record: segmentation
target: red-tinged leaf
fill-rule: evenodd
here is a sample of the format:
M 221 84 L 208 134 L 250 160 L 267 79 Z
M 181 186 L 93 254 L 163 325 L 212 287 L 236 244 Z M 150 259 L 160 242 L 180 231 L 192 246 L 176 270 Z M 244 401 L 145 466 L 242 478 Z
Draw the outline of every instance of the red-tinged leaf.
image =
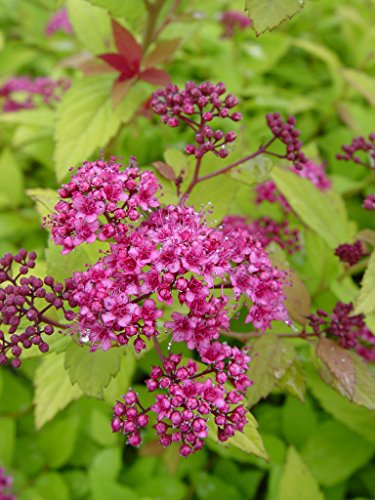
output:
M 114 53 L 102 54 L 98 57 L 101 59 L 113 68 L 121 73 L 121 75 L 125 75 L 129 78 L 135 75 L 136 71 L 134 67 L 130 65 L 127 59 L 123 55 Z
M 151 67 L 156 66 L 170 60 L 174 53 L 177 49 L 181 43 L 181 38 L 176 38 L 168 40 L 163 40 L 159 42 L 151 53 L 146 57 L 145 62 L 145 67 Z
M 119 77 L 113 84 L 111 91 L 112 102 L 113 108 L 115 108 L 120 104 L 127 94 L 134 80 L 121 81 Z
M 161 161 L 156 161 L 151 164 L 157 169 L 157 170 L 160 174 L 160 175 L 169 180 L 175 181 L 176 177 L 175 173 L 172 167 L 166 163 Z
M 148 68 L 141 72 L 139 76 L 140 79 L 149 83 L 156 85 L 165 85 L 169 83 L 170 83 L 170 79 L 169 75 L 165 71 L 154 68 Z
M 86 61 L 81 64 L 80 67 L 81 70 L 85 75 L 90 76 L 92 75 L 108 73 L 113 71 L 113 68 L 103 61 L 89 60 L 91 61 Z
M 139 65 L 142 58 L 142 51 L 141 47 L 131 33 L 116 21 L 112 19 L 112 27 L 114 39 L 118 52 L 122 55 L 131 63 Z
M 331 373 L 351 399 L 353 399 L 356 387 L 356 380 L 354 364 L 349 352 L 335 342 L 329 339 L 321 338 L 318 343 L 316 349 L 316 354 L 326 365 Z

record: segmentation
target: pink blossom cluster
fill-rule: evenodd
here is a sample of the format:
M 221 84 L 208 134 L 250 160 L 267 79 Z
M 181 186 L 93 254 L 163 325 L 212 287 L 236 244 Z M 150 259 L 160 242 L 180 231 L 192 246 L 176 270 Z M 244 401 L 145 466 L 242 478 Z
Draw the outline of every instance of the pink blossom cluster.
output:
M 355 137 L 350 145 L 343 145 L 342 147 L 343 153 L 337 155 L 337 159 L 347 161 L 352 161 L 355 163 L 362 165 L 371 169 L 375 169 L 375 133 L 371 133 L 367 140 L 364 136 Z
M 110 249 L 95 265 L 80 273 L 74 273 L 72 298 L 80 308 L 78 318 L 81 334 L 90 340 L 94 349 L 100 346 L 104 349 L 110 348 L 113 343 L 126 344 L 132 339 L 136 350 L 140 352 L 146 345 L 145 341 L 158 334 L 157 322 L 163 313 L 163 305 L 179 304 L 178 308 L 164 324 L 164 328 L 172 333 L 173 340 L 186 343 L 187 347 L 201 352 L 224 331 L 229 328 L 229 314 L 228 299 L 222 290 L 231 288 L 233 297 L 237 300 L 244 294 L 253 301 L 245 321 L 252 322 L 257 329 L 265 330 L 273 320 L 287 320 L 287 313 L 284 305 L 283 274 L 272 266 L 260 242 L 256 241 L 246 230 L 233 228 L 212 228 L 207 225 L 202 213 L 196 213 L 193 208 L 180 205 L 161 208 L 154 211 L 139 225 L 117 237 L 117 242 L 111 244 Z M 147 171 L 148 176 L 154 175 Z
M 224 29 L 223 38 L 232 38 L 237 30 L 245 30 L 247 27 L 252 26 L 252 21 L 245 15 L 241 12 L 232 10 L 228 10 L 221 13 L 220 18 L 220 22 Z
M 110 239 L 121 240 L 128 230 L 124 221 L 137 221 L 144 212 L 160 205 L 155 195 L 161 186 L 151 172 L 141 172 L 131 158 L 131 166 L 125 170 L 121 170 L 122 166 L 113 159 L 108 162 L 101 160 L 94 162 L 85 162 L 72 177 L 70 181 L 59 189 L 60 200 L 55 207 L 56 212 L 44 223 L 51 226 L 52 236 L 55 243 L 63 246 L 63 254 L 68 253 L 82 243 L 92 243 L 97 239 L 104 241 Z
M 347 243 L 339 245 L 335 250 L 335 255 L 338 256 L 341 261 L 347 263 L 352 266 L 359 262 L 360 260 L 365 254 L 361 240 L 356 240 L 352 245 Z
M 375 194 L 370 194 L 364 199 L 363 203 L 363 207 L 367 210 L 375 210 Z
M 292 254 L 301 249 L 300 240 L 300 232 L 296 229 L 291 229 L 287 221 L 278 222 L 271 218 L 266 216 L 257 218 L 248 223 L 245 217 L 237 216 L 227 216 L 223 219 L 222 226 L 224 231 L 230 231 L 235 228 L 243 230 L 247 232 L 265 248 L 272 242 L 279 246 L 290 254 Z
M 155 113 L 161 116 L 162 122 L 172 127 L 177 127 L 182 122 L 194 130 L 196 144 L 187 144 L 185 150 L 187 154 L 194 155 L 197 159 L 201 158 L 210 151 L 224 159 L 228 154 L 227 144 L 234 142 L 237 134 L 233 131 L 224 132 L 221 128 L 214 128 L 212 123 L 215 118 L 228 119 L 238 123 L 242 118 L 241 113 L 232 111 L 239 101 L 233 94 L 226 94 L 226 86 L 222 83 L 214 84 L 206 80 L 198 85 L 193 82 L 187 82 L 184 89 L 180 90 L 176 85 L 168 84 L 164 89 L 160 89 L 153 93 L 151 105 Z
M 8 364 L 8 350 L 13 355 L 12 366 L 18 368 L 21 364 L 20 356 L 23 349 L 28 349 L 34 345 L 38 346 L 39 350 L 44 353 L 49 350 L 48 344 L 45 340 L 45 336 L 50 336 L 55 330 L 54 325 L 44 316 L 51 308 L 62 310 L 67 320 L 73 320 L 74 314 L 70 309 L 70 293 L 71 281 L 67 280 L 65 284 L 57 282 L 50 276 L 46 276 L 43 280 L 32 275 L 27 277 L 30 270 L 35 267 L 36 252 L 27 253 L 25 249 L 21 249 L 15 256 L 7 252 L 0 260 L 0 312 L 0 365 Z
M 242 432 L 247 422 L 245 409 L 243 405 L 244 393 L 251 383 L 246 374 L 250 360 L 245 351 L 214 341 L 201 356 L 205 363 L 199 372 L 198 363 L 191 359 L 182 365 L 182 354 L 171 354 L 163 360 L 163 366 L 153 366 L 150 377 L 146 382 L 149 392 L 156 392 L 155 402 L 149 408 L 144 408 L 139 400 L 138 394 L 131 390 L 123 396 L 123 402 L 118 401 L 114 408 L 112 423 L 112 431 L 125 433 L 130 445 L 137 446 L 142 442 L 140 431 L 151 421 L 148 412 L 156 413 L 156 422 L 153 426 L 161 444 L 166 447 L 174 443 L 180 443 L 180 454 L 185 457 L 201 449 L 208 434 L 208 417 L 213 418 L 217 428 L 218 441 L 225 442 L 237 432 Z
M 320 309 L 313 315 L 309 315 L 309 323 L 315 333 L 319 336 L 324 335 L 330 338 L 336 339 L 340 345 L 346 349 L 354 349 L 361 356 L 368 361 L 375 362 L 375 336 L 366 325 L 364 314 L 353 315 L 354 307 L 352 303 L 346 304 L 338 301 L 331 315 Z
M 60 100 L 61 96 L 70 86 L 70 81 L 63 78 L 57 80 L 53 80 L 48 77 L 38 77 L 34 79 L 24 76 L 20 77 L 13 77 L 0 87 L 0 95 L 4 100 L 2 108 L 4 112 L 12 112 L 24 109 L 31 109 L 35 108 L 37 104 L 35 98 L 36 96 L 40 96 L 45 104 L 51 105 Z
M 45 33 L 47 37 L 52 36 L 55 32 L 60 31 L 69 34 L 71 34 L 73 30 L 72 26 L 69 20 L 68 13 L 66 8 L 62 8 L 53 14 L 49 20 L 47 25 L 45 29 Z
M 13 477 L 9 475 L 6 475 L 6 472 L 4 467 L 0 467 L 0 500 L 16 500 L 16 497 L 11 491 L 13 483 Z

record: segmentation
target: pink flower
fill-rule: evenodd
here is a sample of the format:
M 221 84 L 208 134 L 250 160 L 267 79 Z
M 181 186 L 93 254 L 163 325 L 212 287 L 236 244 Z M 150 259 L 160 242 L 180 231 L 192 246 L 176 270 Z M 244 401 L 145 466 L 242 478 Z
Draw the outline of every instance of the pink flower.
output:
M 45 33 L 47 37 L 52 36 L 55 32 L 60 31 L 64 32 L 68 34 L 71 34 L 73 30 L 72 26 L 69 20 L 68 13 L 66 8 L 62 8 L 51 16 L 45 29 Z

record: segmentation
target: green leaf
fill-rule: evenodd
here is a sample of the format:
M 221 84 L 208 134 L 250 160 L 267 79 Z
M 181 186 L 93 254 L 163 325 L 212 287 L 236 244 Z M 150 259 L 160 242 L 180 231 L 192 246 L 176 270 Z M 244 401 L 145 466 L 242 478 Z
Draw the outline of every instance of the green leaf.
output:
M 277 381 L 281 379 L 291 365 L 295 356 L 295 352 L 294 347 L 290 344 L 277 337 L 265 334 L 261 337 L 254 340 L 250 345 L 250 351 L 251 359 L 248 377 L 255 383 L 247 390 L 247 398 L 251 407 L 261 399 L 266 397 L 273 389 Z
M 301 447 L 309 437 L 309 436 L 316 428 L 318 420 L 317 414 L 314 409 L 309 399 L 306 399 L 303 404 L 294 398 L 288 397 L 282 408 L 282 425 L 283 433 L 287 441 L 297 448 Z
M 285 305 L 291 319 L 301 325 L 306 325 L 307 317 L 311 311 L 311 298 L 307 288 L 297 272 L 291 272 L 291 276 L 292 286 L 285 286 L 285 292 L 286 298 Z
M 23 125 L 28 125 L 46 128 L 52 131 L 54 122 L 54 112 L 50 109 L 42 109 L 21 110 L 16 113 L 8 113 L 0 115 L 0 123 L 7 123 Z
M 230 169 L 226 175 L 239 182 L 252 186 L 265 181 L 270 178 L 270 173 L 274 166 L 273 162 L 269 158 L 261 155 L 257 157 L 242 164 L 237 167 Z
M 375 412 L 355 404 L 343 396 L 339 395 L 335 390 L 324 383 L 315 370 L 312 369 L 311 366 L 307 366 L 306 369 L 308 385 L 312 392 L 326 412 L 330 413 L 335 419 L 344 424 L 352 430 L 358 433 L 369 441 L 375 444 L 375 428 L 374 424 L 375 418 Z
M 39 188 L 35 188 L 26 190 L 26 194 L 34 201 L 36 205 L 36 209 L 42 219 L 47 216 L 54 212 L 54 207 L 58 201 L 59 197 L 57 191 L 52 189 L 46 188 L 47 189 Z
M 246 0 L 245 6 L 250 18 L 253 22 L 257 34 L 261 34 L 267 30 L 272 30 L 284 21 L 291 18 L 301 10 L 305 2 L 304 0 Z
M 268 460 L 268 455 L 263 442 L 261 436 L 257 430 L 257 423 L 252 414 L 248 411 L 247 416 L 248 422 L 244 429 L 243 433 L 237 433 L 232 437 L 228 439 L 225 443 L 220 443 L 217 436 L 217 426 L 211 418 L 207 423 L 209 431 L 208 437 L 212 439 L 215 443 L 219 443 L 226 447 L 228 446 L 232 447 L 233 446 L 248 454 L 252 454 L 258 457 Z
M 121 469 L 122 464 L 121 451 L 121 447 L 109 447 L 111 448 L 104 449 L 98 452 L 95 456 L 90 467 L 89 472 L 89 478 L 91 485 L 99 481 L 108 480 L 115 481 Z
M 51 500 L 52 498 L 55 500 L 70 500 L 69 488 L 61 475 L 55 472 L 48 472 L 40 476 L 39 476 L 35 482 L 34 486 L 36 490 L 40 495 L 43 500 Z
M 0 416 L 0 464 L 1 464 L 9 468 L 12 464 L 13 458 L 15 445 L 16 435 L 16 431 L 15 420 L 12 418 Z
M 136 361 L 131 350 L 124 352 L 121 358 L 121 364 L 119 372 L 116 375 L 110 382 L 108 386 L 103 390 L 104 400 L 112 404 L 122 395 L 126 393 L 130 386 L 136 367 Z
M 39 448 L 41 449 L 46 459 L 48 466 L 52 468 L 60 468 L 68 462 L 73 452 L 77 435 L 79 420 L 77 415 L 76 415 L 53 420 L 44 426 L 37 436 Z M 52 442 L 54 446 L 50 446 Z
M 85 264 L 89 263 L 90 260 L 85 248 L 82 246 L 75 248 L 74 251 L 66 255 L 61 255 L 61 247 L 53 244 L 54 243 L 49 240 L 48 247 L 45 251 L 47 264 L 47 272 L 59 281 L 64 281 L 64 279 L 72 276 L 74 272 L 81 272 L 85 270 Z
M 302 366 L 302 364 L 296 360 L 287 368 L 285 373 L 277 383 L 277 386 L 282 390 L 288 393 L 297 398 L 302 402 L 304 402 L 306 389 L 305 384 L 305 378 Z
M 371 106 L 375 107 L 375 79 L 369 76 L 365 73 L 352 69 L 343 69 L 343 75 L 348 84 L 361 94 L 368 102 Z
M 108 386 L 111 380 L 119 371 L 122 354 L 121 350 L 117 348 L 113 348 L 107 351 L 99 349 L 91 353 L 89 347 L 79 345 L 72 343 L 65 355 L 65 366 L 68 372 L 72 384 L 77 383 L 80 388 L 86 396 L 94 397 L 99 399 L 103 398 L 103 389 Z
M 371 410 L 375 410 L 375 376 L 371 364 L 364 360 L 354 352 L 350 352 L 350 354 L 354 364 L 356 381 L 353 399 L 354 402 Z
M 118 435 L 112 432 L 110 424 L 110 415 L 98 409 L 93 409 L 90 416 L 89 425 L 89 429 L 90 435 L 93 441 L 102 446 L 112 446 L 117 444 L 118 439 Z M 114 403 L 115 399 L 111 402 Z
M 107 12 L 103 9 L 92 5 L 84 0 L 67 0 L 67 6 L 69 15 L 69 19 L 73 27 L 75 34 L 84 47 L 93 54 L 98 54 L 108 52 L 108 44 L 111 39 L 111 31 L 110 18 Z
M 352 431 L 342 424 L 333 420 L 322 422 L 311 435 L 303 451 L 302 456 L 311 469 L 320 484 L 324 486 L 332 486 L 345 480 L 369 461 L 375 450 L 375 446 L 364 439 L 356 433 Z
M 305 500 L 323 500 L 324 498 L 314 477 L 311 472 L 298 453 L 293 447 L 290 447 L 288 451 L 285 466 L 282 475 L 279 487 L 279 500 L 299 500 L 303 498 Z
M 369 314 L 375 311 L 375 251 L 373 251 L 367 268 L 362 280 L 360 292 L 357 301 L 356 300 L 355 314 Z
M 65 369 L 64 365 L 65 353 L 58 354 L 52 353 L 44 356 L 41 363 L 36 372 L 35 379 L 35 395 L 34 399 L 36 428 L 40 428 L 71 402 L 78 398 L 82 395 L 82 391 L 77 385 L 73 386 L 70 380 L 68 373 Z
M 12 152 L 8 149 L 4 149 L 0 157 L 0 203 L 7 206 L 14 207 L 18 206 L 23 201 L 24 183 L 23 174 L 17 161 Z
M 124 0 L 89 0 L 90 3 L 99 7 L 106 9 L 112 16 L 119 17 L 134 17 L 135 15 L 139 16 L 140 12 L 143 8 L 143 2 L 141 5 L 138 0 L 127 0 L 125 3 Z
M 55 132 L 56 148 L 54 158 L 57 179 L 60 181 L 67 175 L 69 168 L 85 161 L 96 149 L 98 155 L 100 147 L 105 147 L 110 139 L 115 135 L 122 121 L 130 119 L 144 98 L 145 86 L 138 83 L 132 87 L 123 102 L 113 110 L 111 91 L 114 76 L 106 75 L 88 77 L 76 82 L 64 96 L 58 110 Z
M 335 248 L 349 239 L 347 216 L 341 198 L 333 193 L 323 193 L 316 188 L 310 181 L 297 175 L 292 172 L 278 168 L 271 171 L 271 176 L 278 188 L 304 223 L 314 230 L 331 248 Z M 335 221 L 334 225 L 331 221 Z

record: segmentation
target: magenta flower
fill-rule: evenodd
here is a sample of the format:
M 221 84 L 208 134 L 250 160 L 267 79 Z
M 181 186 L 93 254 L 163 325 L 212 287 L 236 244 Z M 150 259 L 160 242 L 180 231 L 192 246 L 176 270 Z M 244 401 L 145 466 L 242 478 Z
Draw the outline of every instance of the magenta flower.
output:
M 221 13 L 220 17 L 220 21 L 224 29 L 223 38 L 229 38 L 233 36 L 237 30 L 244 30 L 250 26 L 252 26 L 252 21 L 245 15 L 241 12 L 229 10 Z
M 66 8 L 62 8 L 53 14 L 49 20 L 47 25 L 45 29 L 45 33 L 47 37 L 52 36 L 55 32 L 60 31 L 69 34 L 73 32 L 72 26 L 69 20 L 68 13 Z

